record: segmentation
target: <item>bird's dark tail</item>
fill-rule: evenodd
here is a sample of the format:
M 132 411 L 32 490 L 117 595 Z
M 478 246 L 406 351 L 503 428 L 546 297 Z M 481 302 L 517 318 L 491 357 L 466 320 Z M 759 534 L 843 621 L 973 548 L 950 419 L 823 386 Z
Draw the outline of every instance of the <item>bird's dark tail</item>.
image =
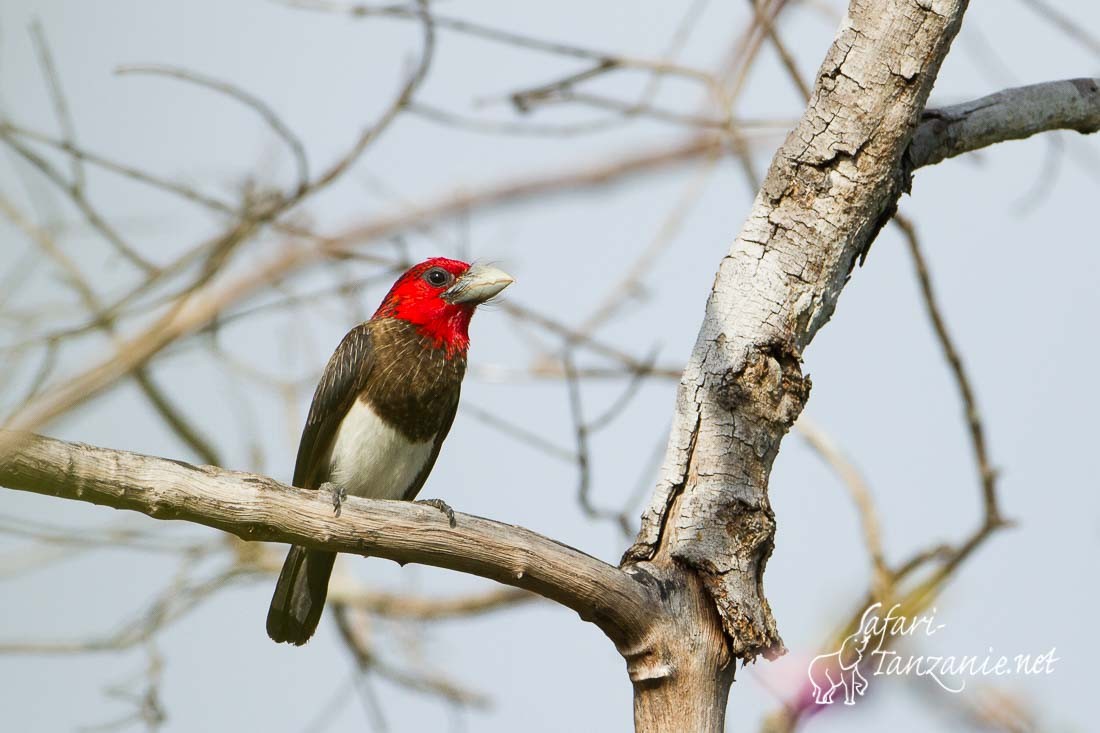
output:
M 316 630 L 325 604 L 329 580 L 337 553 L 309 550 L 299 546 L 292 546 L 285 561 L 278 579 L 267 617 L 267 633 L 275 642 L 287 642 L 297 645 L 305 644 Z

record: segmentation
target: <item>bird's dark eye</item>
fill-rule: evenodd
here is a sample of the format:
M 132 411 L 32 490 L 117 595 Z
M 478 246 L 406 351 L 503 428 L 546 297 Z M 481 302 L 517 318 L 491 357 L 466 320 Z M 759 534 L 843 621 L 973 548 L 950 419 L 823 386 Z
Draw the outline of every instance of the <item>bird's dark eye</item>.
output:
M 426 271 L 423 277 L 430 285 L 437 287 L 441 287 L 450 284 L 453 280 L 453 275 L 446 270 L 440 267 L 434 267 Z

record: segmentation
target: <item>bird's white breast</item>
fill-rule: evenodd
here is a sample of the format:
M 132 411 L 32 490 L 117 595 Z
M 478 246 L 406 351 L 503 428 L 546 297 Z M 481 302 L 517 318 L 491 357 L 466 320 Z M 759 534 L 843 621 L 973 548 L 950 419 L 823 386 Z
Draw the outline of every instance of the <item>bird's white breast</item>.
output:
M 431 456 L 434 441 L 411 442 L 377 416 L 366 402 L 356 400 L 338 428 L 330 455 L 329 479 L 344 488 L 349 495 L 374 498 L 401 499 Z

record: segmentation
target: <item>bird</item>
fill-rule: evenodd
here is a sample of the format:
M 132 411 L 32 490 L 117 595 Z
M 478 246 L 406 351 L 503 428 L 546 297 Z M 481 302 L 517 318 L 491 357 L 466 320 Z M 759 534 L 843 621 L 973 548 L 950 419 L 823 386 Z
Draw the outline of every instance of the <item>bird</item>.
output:
M 469 344 L 468 328 L 474 311 L 513 282 L 513 277 L 495 267 L 434 256 L 410 268 L 397 279 L 370 320 L 357 325 L 346 334 L 327 363 L 314 394 L 299 444 L 292 483 L 297 488 L 331 490 L 336 516 L 346 495 L 413 501 L 429 476 L 456 414 Z M 267 616 L 266 630 L 273 641 L 302 646 L 313 636 L 321 617 L 336 553 L 292 546 L 282 567 Z M 453 527 L 454 513 L 440 500 L 425 501 L 446 513 Z

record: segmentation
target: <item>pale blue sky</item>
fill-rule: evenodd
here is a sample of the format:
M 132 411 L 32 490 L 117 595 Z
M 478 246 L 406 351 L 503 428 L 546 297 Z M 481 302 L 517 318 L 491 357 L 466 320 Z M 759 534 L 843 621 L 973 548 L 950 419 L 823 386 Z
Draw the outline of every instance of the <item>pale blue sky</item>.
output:
M 1002 146 L 920 172 L 901 209 L 917 222 L 946 316 L 971 372 L 1001 480 L 1004 512 L 1020 525 L 994 538 L 965 566 L 937 604 L 945 628 L 928 647 L 943 654 L 1038 653 L 1056 646 L 1061 660 L 1051 676 L 997 681 L 1037 707 L 1050 729 L 1087 730 L 1094 721 L 1093 691 L 1100 641 L 1095 622 L 1100 495 L 1092 462 L 1100 397 L 1092 387 L 1100 260 L 1095 211 L 1100 195 L 1100 138 L 1063 134 Z M 122 63 L 174 64 L 233 81 L 266 100 L 305 141 L 315 171 L 339 153 L 393 92 L 419 41 L 414 24 L 300 12 L 270 2 L 6 1 L 0 8 L 0 101 L 4 115 L 26 126 L 57 131 L 26 28 L 37 16 L 52 44 L 82 144 L 90 149 L 226 195 L 257 170 L 289 183 L 290 159 L 253 114 L 206 91 L 165 79 L 112 75 Z M 895 560 L 934 540 L 956 541 L 978 521 L 979 504 L 970 451 L 954 388 L 922 309 L 907 253 L 895 233 L 885 232 L 843 294 L 835 316 L 804 356 L 815 386 L 806 411 L 857 459 L 879 502 L 888 554 Z M 392 731 L 630 730 L 630 688 L 621 658 L 594 627 L 547 603 L 471 621 L 378 629 L 382 647 L 416 637 L 422 663 L 493 697 L 490 711 L 458 712 L 380 681 L 372 684 Z M 158 636 L 167 731 L 304 730 L 351 679 L 352 665 L 329 623 L 305 649 L 275 646 L 263 633 L 270 581 L 224 590 Z M 689 169 L 604 190 L 476 215 L 468 222 L 471 255 L 495 261 L 518 276 L 508 298 L 575 324 L 585 317 L 658 229 L 698 171 Z M 765 588 L 793 661 L 740 671 L 730 699 L 729 730 L 753 730 L 776 703 L 759 674 L 795 670 L 867 584 L 867 562 L 845 490 L 795 435 L 777 459 L 770 492 L 779 527 Z M 307 209 L 322 231 L 335 231 L 391 208 L 375 182 L 411 202 L 679 138 L 681 129 L 644 120 L 604 134 L 566 139 L 489 136 L 443 128 L 412 117 L 401 119 L 344 180 Z M 423 496 L 443 496 L 457 509 L 524 525 L 614 562 L 626 544 L 613 526 L 586 521 L 575 502 L 575 470 L 490 429 L 461 412 Z M 737 166 L 718 165 L 676 239 L 644 277 L 649 295 L 600 332 L 602 338 L 641 357 L 658 344 L 662 362 L 681 363 L 692 345 L 715 269 L 752 201 Z M 115 628 L 170 582 L 176 565 L 150 554 L 102 550 L 18 578 L 0 577 L 0 639 L 72 639 Z M 1060 35 L 1015 0 L 973 4 L 932 98 L 948 104 L 1016 84 L 1100 74 L 1100 58 Z M 105 692 L 142 674 L 146 658 L 137 652 L 67 657 L 0 657 L 0 720 L 9 730 L 62 731 L 109 720 L 132 709 Z M 266 391 L 235 395 L 197 349 L 183 349 L 159 362 L 155 374 L 179 394 L 232 465 L 290 479 L 298 425 Z M 439 9 L 503 28 L 645 58 L 659 55 L 687 5 L 680 3 L 518 3 L 454 0 Z M 472 103 L 577 70 L 576 62 L 441 32 L 435 65 L 418 99 L 467 114 L 512 119 L 504 104 L 475 109 Z M 649 455 L 667 431 L 675 384 L 648 383 L 618 422 L 594 438 L 593 496 L 600 505 L 618 506 L 644 478 Z M 246 319 L 227 329 L 225 340 L 233 352 L 281 375 L 314 375 L 352 321 L 345 310 L 329 306 L 293 323 L 280 316 Z M 94 200 L 158 262 L 215 230 L 219 222 L 193 208 L 105 174 L 90 177 Z M 194 459 L 125 385 L 48 429 L 51 435 L 190 460 Z M 811 731 L 922 731 L 951 725 L 942 697 L 930 706 L 913 685 L 888 683 L 854 710 L 829 711 L 806 726 Z M 563 384 L 503 383 L 470 377 L 463 397 L 569 447 L 572 431 Z M 764 52 L 737 111 L 746 118 L 791 119 L 802 106 L 769 48 Z M 488 583 L 437 570 L 352 558 L 348 570 L 394 590 L 455 593 Z M 746 3 L 711 3 L 680 59 L 713 69 L 747 21 Z M 526 339 L 498 309 L 475 318 L 471 364 L 523 368 L 531 358 Z M 93 527 L 122 519 L 115 511 L 0 491 L 0 516 Z M 814 6 L 841 7 L 832 0 L 791 9 L 781 29 L 807 75 L 817 68 L 837 24 Z M 125 270 L 89 237 L 73 236 L 72 255 L 110 283 Z M 330 731 L 369 730 L 360 696 L 348 690 L 333 709 Z M 11 156 L 0 157 L 0 190 L 22 203 L 43 201 L 44 183 L 27 190 Z M 409 236 L 413 255 L 454 254 L 462 228 L 445 224 L 437 237 Z M 591 415 L 614 401 L 623 384 L 596 382 L 583 387 Z M 57 282 L 41 276 L 17 301 L 27 307 L 62 297 Z M 1100 5 L 1057 2 L 1094 35 L 1100 34 Z M 668 82 L 662 104 L 693 110 L 697 95 L 683 82 Z M 628 96 L 643 83 L 637 75 L 603 82 L 594 89 Z M 67 353 L 70 368 L 108 348 L 100 339 Z M 7 258 L 25 246 L 10 229 L 0 227 L 0 252 Z M 208 537 L 207 531 L 148 522 L 160 532 Z M 560 111 L 534 120 L 589 119 L 602 113 Z M 259 434 L 238 416 L 241 398 L 250 402 Z M 331 281 L 317 272 L 294 283 L 302 291 Z M 383 293 L 376 286 L 358 298 L 368 313 Z M 763 171 L 775 142 L 760 145 L 756 166 Z M 249 439 L 257 437 L 266 461 L 254 462 Z M 2 558 L 23 544 L 0 537 Z

